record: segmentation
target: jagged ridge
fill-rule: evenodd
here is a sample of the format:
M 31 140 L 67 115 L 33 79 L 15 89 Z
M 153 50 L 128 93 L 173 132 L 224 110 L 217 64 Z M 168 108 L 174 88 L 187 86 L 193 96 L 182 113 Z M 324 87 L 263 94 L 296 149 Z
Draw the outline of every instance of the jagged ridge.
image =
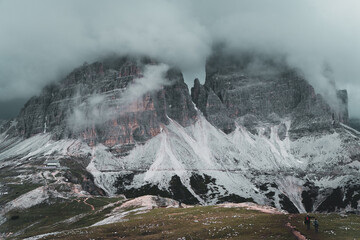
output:
M 89 164 L 86 168 L 94 177 L 95 183 L 109 194 L 124 193 L 130 196 L 137 196 L 149 193 L 172 197 L 183 201 L 211 204 L 226 201 L 254 201 L 258 203 L 268 204 L 293 212 L 300 211 L 348 209 L 354 211 L 358 210 L 359 192 L 358 180 L 359 162 L 359 133 L 339 123 L 347 121 L 347 110 L 335 112 L 313 88 L 294 71 L 283 66 L 278 70 L 255 75 L 245 71 L 243 65 L 232 59 L 212 57 L 207 64 L 207 79 L 203 86 L 197 79 L 192 90 L 192 100 L 200 111 L 196 111 L 181 73 L 173 68 L 167 71 L 166 78 L 169 83 L 157 90 L 149 92 L 122 108 L 117 104 L 136 78 L 141 77 L 147 64 L 157 64 L 153 61 L 128 58 L 82 66 L 58 84 L 45 88 L 42 95 L 31 99 L 25 106 L 17 119 L 4 125 L 6 130 L 1 135 L 1 168 L 16 169 L 15 165 L 34 164 L 45 158 L 60 159 L 64 164 L 79 159 Z M 69 126 L 69 119 L 78 107 L 86 113 L 92 110 L 91 100 L 93 96 L 101 98 L 100 108 L 111 109 L 113 114 L 104 121 L 89 123 L 84 128 L 76 129 Z M 339 200 L 333 205 L 325 200 L 335 194 Z M 346 92 L 340 92 L 342 104 L 347 104 Z M 266 67 L 270 69 L 278 66 L 272 63 Z

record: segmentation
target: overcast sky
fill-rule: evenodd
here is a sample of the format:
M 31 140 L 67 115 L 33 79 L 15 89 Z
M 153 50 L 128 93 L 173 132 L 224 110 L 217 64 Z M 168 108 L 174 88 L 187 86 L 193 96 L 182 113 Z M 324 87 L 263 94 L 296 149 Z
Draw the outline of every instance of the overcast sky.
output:
M 14 116 L 25 99 L 39 93 L 43 86 L 50 82 L 57 80 L 85 61 L 91 62 L 112 53 L 123 54 L 135 53 L 149 55 L 172 65 L 177 65 L 183 70 L 187 82 L 191 84 L 196 76 L 204 80 L 204 67 L 206 59 L 211 53 L 211 46 L 218 41 L 225 42 L 230 50 L 256 49 L 263 52 L 285 54 L 289 64 L 302 70 L 318 92 L 326 91 L 328 79 L 323 74 L 324 64 L 331 66 L 333 71 L 332 76 L 339 88 L 346 88 L 349 92 L 351 116 L 360 117 L 360 79 L 360 0 L 237 0 L 231 1 L 191 0 L 172 1 L 166 0 L 139 0 L 121 1 L 103 0 L 99 1 L 85 0 L 0 0 L 0 118 L 8 118 Z

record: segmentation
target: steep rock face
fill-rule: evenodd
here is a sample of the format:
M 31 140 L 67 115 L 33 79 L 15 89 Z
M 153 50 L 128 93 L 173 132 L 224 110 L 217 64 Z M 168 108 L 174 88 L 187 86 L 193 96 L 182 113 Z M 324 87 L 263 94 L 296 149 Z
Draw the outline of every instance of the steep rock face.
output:
M 5 124 L 5 131 L 0 134 L 0 172 L 13 172 L 14 176 L 33 181 L 35 168 L 39 177 L 43 177 L 44 161 L 50 159 L 59 160 L 61 165 L 68 168 L 65 173 L 58 173 L 83 190 L 95 194 L 102 194 L 101 188 L 108 194 L 124 194 L 128 197 L 135 197 L 147 194 L 159 195 L 174 198 L 187 203 L 213 204 L 226 201 L 238 202 L 249 201 L 270 205 L 293 212 L 339 210 L 360 212 L 359 189 L 360 133 L 341 123 L 348 116 L 336 114 L 305 80 L 279 62 L 264 61 L 253 66 L 251 59 L 239 60 L 220 56 L 208 62 L 206 83 L 202 86 L 197 79 L 191 93 L 193 101 L 201 112 L 194 107 L 187 88 L 179 71 L 175 69 L 166 70 L 163 75 L 164 81 L 154 81 L 159 84 L 150 91 L 141 91 L 143 84 L 139 79 L 148 79 L 147 70 L 149 66 L 161 66 L 150 60 L 124 58 L 81 66 L 57 85 L 48 86 L 40 96 L 32 98 L 25 106 L 18 118 Z M 338 92 L 344 106 L 347 102 L 346 92 Z M 2 180 L 0 175 L 0 185 L 9 183 L 8 179 Z M 329 201 L 335 196 L 336 202 Z
M 191 88 L 191 96 L 193 101 L 196 105 L 201 111 L 209 120 L 213 124 L 221 129 L 225 132 L 230 132 L 234 129 L 235 125 L 233 119 L 231 119 L 229 111 L 218 96 L 214 92 L 211 88 L 201 85 L 198 79 L 195 79 L 193 88 Z
M 225 54 L 220 51 L 209 58 L 206 67 L 206 80 L 203 87 L 196 79 L 192 92 L 192 98 L 197 107 L 201 110 L 210 122 L 225 132 L 231 131 L 235 129 L 235 120 L 247 115 L 250 115 L 261 121 L 271 121 L 274 113 L 280 117 L 290 117 L 294 120 L 291 127 L 292 133 L 294 137 L 298 137 L 299 133 L 307 131 L 317 131 L 323 129 L 330 130 L 336 122 L 347 122 L 348 118 L 347 107 L 347 94 L 345 90 L 338 92 L 338 98 L 343 108 L 337 113 L 336 109 L 332 109 L 326 102 L 321 95 L 315 93 L 314 88 L 302 77 L 293 69 L 291 69 L 282 61 L 277 59 L 273 60 L 262 56 L 247 54 L 243 56 L 233 56 Z
M 347 90 L 338 90 L 337 93 L 337 97 L 339 101 L 340 111 L 339 115 L 338 113 L 339 121 L 346 124 L 350 123 L 349 122 L 349 118 L 348 105 L 348 95 Z
M 25 105 L 16 120 L 17 124 L 7 133 L 29 137 L 40 133 L 51 132 L 55 139 L 69 138 L 81 138 L 91 145 L 102 143 L 109 147 L 120 144 L 132 144 L 145 141 L 159 133 L 162 124 L 168 124 L 168 117 L 174 119 L 184 126 L 190 125 L 196 117 L 196 112 L 189 96 L 187 86 L 184 82 L 181 72 L 175 69 L 168 70 L 165 75 L 166 83 L 158 89 L 144 93 L 136 98 L 127 95 L 127 89 L 136 84 L 136 80 L 143 77 L 146 66 L 157 64 L 153 61 L 146 59 L 126 58 L 113 59 L 82 66 L 75 70 L 59 83 L 47 86 L 39 96 L 31 98 Z

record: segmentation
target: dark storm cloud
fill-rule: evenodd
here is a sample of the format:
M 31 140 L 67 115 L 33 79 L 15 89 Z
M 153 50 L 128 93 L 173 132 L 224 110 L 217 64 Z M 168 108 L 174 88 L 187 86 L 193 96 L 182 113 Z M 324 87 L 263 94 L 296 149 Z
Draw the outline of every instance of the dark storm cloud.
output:
M 360 69 L 357 65 L 360 61 L 360 37 L 359 16 L 360 2 L 356 0 L 300 0 L 296 1 L 282 0 L 269 1 L 265 0 L 231 1 L 190 0 L 174 1 L 167 0 L 121 1 L 64 0 L 60 1 L 44 0 L 2 0 L 0 4 L 0 101 L 9 101 L 16 98 L 26 98 L 38 93 L 44 85 L 61 77 L 70 70 L 86 61 L 91 62 L 112 53 L 122 54 L 131 53 L 150 55 L 171 64 L 181 66 L 189 83 L 196 77 L 204 78 L 204 65 L 214 43 L 221 41 L 226 43 L 229 51 L 253 49 L 271 54 L 284 54 L 289 64 L 302 70 L 309 80 L 316 88 L 318 92 L 325 93 L 331 98 L 332 94 L 329 87 L 329 79 L 335 79 L 338 88 L 348 88 L 350 96 L 350 113 L 354 116 L 360 116 L 360 110 L 356 105 L 360 101 L 359 84 Z M 331 66 L 331 76 L 324 74 L 324 66 Z

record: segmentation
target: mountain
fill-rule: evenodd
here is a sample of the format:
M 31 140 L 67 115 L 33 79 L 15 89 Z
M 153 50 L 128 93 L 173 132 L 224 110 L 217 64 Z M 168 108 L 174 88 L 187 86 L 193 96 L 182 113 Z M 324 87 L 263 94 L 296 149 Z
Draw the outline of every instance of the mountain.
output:
M 62 81 L 44 88 L 40 96 L 31 98 L 25 105 L 16 119 L 16 127 L 6 131 L 13 136 L 22 136 L 26 138 L 42 133 L 51 132 L 55 140 L 80 137 L 90 145 L 101 143 L 107 146 L 113 146 L 119 144 L 132 144 L 136 141 L 145 141 L 160 132 L 160 125 L 169 123 L 168 116 L 186 126 L 197 116 L 192 104 L 191 99 L 187 92 L 187 87 L 183 80 L 182 73 L 175 69 L 167 71 L 167 78 L 170 84 L 160 91 L 146 93 L 130 103 L 122 101 L 121 97 L 127 86 L 137 78 L 141 78 L 145 65 L 154 65 L 155 63 L 147 59 L 138 60 L 133 58 L 108 59 L 103 63 L 86 64 L 75 70 Z
M 79 67 L 61 81 L 46 87 L 40 95 L 29 100 L 16 119 L 5 124 L 0 137 L 0 169 L 4 174 L 0 176 L 2 189 L 10 189 L 11 182 L 46 185 L 52 192 L 46 199 L 55 194 L 64 195 L 56 189 L 63 188 L 75 195 L 81 190 L 96 195 L 124 194 L 127 198 L 150 194 L 173 198 L 186 203 L 212 204 L 229 201 L 234 202 L 250 201 L 273 206 L 290 212 L 335 211 L 359 212 L 360 181 L 360 133 L 348 126 L 347 95 L 345 90 L 337 91 L 338 104 L 332 107 L 314 89 L 298 71 L 287 66 L 284 61 L 248 54 L 233 56 L 219 51 L 209 58 L 206 67 L 206 80 L 203 85 L 196 79 L 190 93 L 180 71 L 149 58 L 133 57 L 113 58 Z M 62 168 L 56 170 L 53 182 L 46 178 L 52 171 L 43 167 L 48 160 L 58 161 Z M 10 212 L 13 200 L 4 202 Z M 35 203 L 45 201 L 42 196 Z
M 290 134 L 291 138 L 301 137 L 307 132 L 320 131 L 318 130 L 331 131 L 333 125 L 341 122 L 346 124 L 348 120 L 347 101 L 347 90 L 337 91 L 339 98 L 340 110 L 336 112 L 328 105 L 321 95 L 315 93 L 314 89 L 299 73 L 285 65 L 285 62 L 280 62 L 260 56 L 251 55 L 240 58 L 236 56 L 224 56 L 219 53 L 212 56 L 208 61 L 206 68 L 207 77 L 204 86 L 200 85 L 196 79 L 192 91 L 192 97 L 196 105 L 213 125 L 221 129 L 225 132 L 230 132 L 234 130 L 236 121 L 246 126 L 251 130 L 252 126 L 248 125 L 260 121 L 276 121 L 280 118 L 284 118 L 288 117 L 292 119 Z

